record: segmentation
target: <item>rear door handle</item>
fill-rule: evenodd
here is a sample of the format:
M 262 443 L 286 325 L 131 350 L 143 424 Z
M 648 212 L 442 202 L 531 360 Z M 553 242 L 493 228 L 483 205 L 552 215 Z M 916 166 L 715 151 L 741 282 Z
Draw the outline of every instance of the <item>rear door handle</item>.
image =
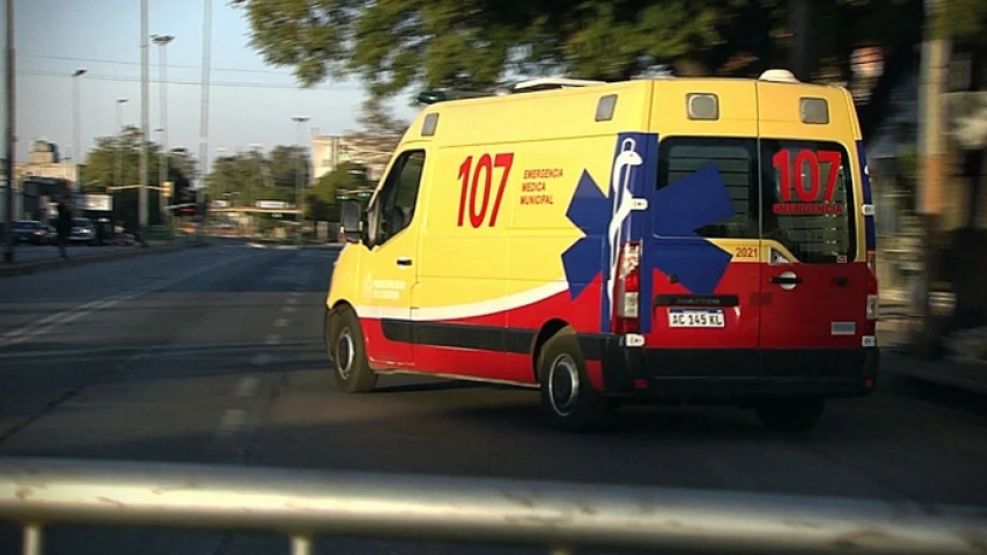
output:
M 413 261 L 409 258 L 405 257 L 401 257 L 396 260 L 397 265 L 402 266 L 411 266 Z
M 797 285 L 803 283 L 802 279 L 792 272 L 785 272 L 770 278 L 771 283 L 780 285 L 784 289 L 792 289 Z

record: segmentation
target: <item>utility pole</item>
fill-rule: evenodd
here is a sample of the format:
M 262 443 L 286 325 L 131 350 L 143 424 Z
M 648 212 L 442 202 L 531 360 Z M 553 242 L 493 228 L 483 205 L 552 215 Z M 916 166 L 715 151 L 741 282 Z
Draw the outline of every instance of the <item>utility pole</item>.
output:
M 72 73 L 73 81 L 73 160 L 75 168 L 75 181 L 77 186 L 81 188 L 80 177 L 80 165 L 82 158 L 83 149 L 81 144 L 80 103 L 79 78 L 88 72 L 85 68 L 81 68 Z
M 116 101 L 116 127 L 117 131 L 116 146 L 116 177 L 114 186 L 118 187 L 123 186 L 122 179 L 122 167 L 123 131 L 121 117 L 122 106 L 129 101 L 125 98 L 118 98 Z
M 208 155 L 209 91 L 211 48 L 211 24 L 212 0 L 204 0 L 202 68 L 200 120 L 199 155 L 200 173 L 199 185 L 196 190 L 196 198 L 197 210 L 202 210 L 197 227 L 197 236 L 201 239 L 204 233 L 205 221 L 204 191 L 206 174 L 208 167 Z
M 918 181 L 918 209 L 923 226 L 924 241 L 923 248 L 923 274 L 918 289 L 920 296 L 916 303 L 922 324 L 918 347 L 927 354 L 933 354 L 936 348 L 938 332 L 933 308 L 930 302 L 930 291 L 941 255 L 938 238 L 941 230 L 947 172 L 947 156 L 944 125 L 943 100 L 948 75 L 949 53 L 949 41 L 937 35 L 936 24 L 940 13 L 944 6 L 943 0 L 925 0 L 925 25 L 922 49 L 919 126 L 921 165 L 921 177 Z
M 159 46 L 159 57 L 160 79 L 159 87 L 160 103 L 160 135 L 161 145 L 159 165 L 159 187 L 163 187 L 168 178 L 169 173 L 168 138 L 167 133 L 168 129 L 167 112 L 167 63 L 166 46 L 176 38 L 171 35 L 152 35 L 153 42 Z M 160 211 L 163 221 L 167 221 L 167 211 L 164 194 L 160 194 Z
M 301 228 L 304 221 L 304 216 L 302 212 L 303 198 L 303 183 L 305 171 L 303 165 L 304 159 L 302 143 L 303 139 L 303 127 L 305 122 L 309 121 L 309 116 L 295 116 L 291 119 L 297 123 L 297 137 L 296 144 L 298 148 L 297 153 L 296 186 L 296 208 L 298 211 L 298 228 L 299 238 L 301 235 Z
M 13 211 L 14 197 L 13 193 L 14 181 L 14 172 L 15 110 L 15 82 L 14 27 L 13 23 L 14 15 L 13 0 L 6 0 L 6 22 L 5 37 L 6 73 L 5 77 L 6 93 L 6 100 L 5 113 L 7 125 L 5 131 L 6 145 L 6 165 L 5 169 L 6 177 L 3 236 L 4 242 L 4 263 L 13 263 L 15 259 L 12 227 L 13 223 Z
M 146 247 L 146 230 L 148 222 L 148 198 L 149 172 L 148 134 L 149 124 L 149 54 L 148 31 L 148 0 L 141 0 L 140 7 L 140 36 L 141 72 L 141 134 L 140 157 L 140 181 L 138 205 L 139 209 L 138 220 L 139 238 L 142 246 Z

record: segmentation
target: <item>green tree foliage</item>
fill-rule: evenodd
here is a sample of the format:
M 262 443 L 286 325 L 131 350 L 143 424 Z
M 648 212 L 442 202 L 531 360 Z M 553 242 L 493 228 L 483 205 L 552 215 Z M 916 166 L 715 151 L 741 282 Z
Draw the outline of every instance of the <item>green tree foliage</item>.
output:
M 277 146 L 268 154 L 256 150 L 218 158 L 214 161 L 211 172 L 206 178 L 206 184 L 211 198 L 228 200 L 235 205 L 253 206 L 258 200 L 278 200 L 295 202 L 297 181 L 300 174 L 303 185 L 308 183 L 309 161 L 303 150 L 295 146 Z
M 294 188 L 299 181 L 304 184 L 309 184 L 310 164 L 305 148 L 297 146 L 289 146 L 279 145 L 272 149 L 269 156 L 271 176 L 275 187 Z
M 337 193 L 370 188 L 375 184 L 366 178 L 366 168 L 358 164 L 343 161 L 335 170 L 320 177 L 306 194 L 306 218 L 315 221 L 339 221 L 339 208 L 336 201 Z
M 80 174 L 84 191 L 92 193 L 108 192 L 112 188 L 136 185 L 140 183 L 139 166 L 141 139 L 140 129 L 132 126 L 123 129 L 119 135 L 98 138 L 94 149 L 88 152 Z M 175 183 L 175 201 L 182 196 L 188 197 L 188 191 L 195 174 L 195 161 L 182 148 L 168 152 L 168 179 Z M 137 227 L 138 188 L 112 191 L 114 206 L 113 219 L 131 230 Z M 158 186 L 159 170 L 161 150 L 159 144 L 148 141 L 149 161 L 149 185 Z M 159 193 L 155 188 L 148 191 L 148 211 L 150 225 L 160 224 Z

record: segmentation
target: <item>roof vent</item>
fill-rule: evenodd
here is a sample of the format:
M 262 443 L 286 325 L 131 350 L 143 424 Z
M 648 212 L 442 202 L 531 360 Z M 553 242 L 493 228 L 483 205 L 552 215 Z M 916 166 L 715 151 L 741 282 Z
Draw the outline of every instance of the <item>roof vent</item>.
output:
M 799 83 L 799 81 L 791 71 L 783 69 L 770 69 L 765 71 L 759 76 L 759 80 L 765 81 L 778 82 Z
M 602 85 L 607 83 L 602 81 L 573 79 L 561 77 L 545 77 L 519 82 L 514 85 L 512 89 L 513 93 L 526 92 L 533 92 L 537 91 Z

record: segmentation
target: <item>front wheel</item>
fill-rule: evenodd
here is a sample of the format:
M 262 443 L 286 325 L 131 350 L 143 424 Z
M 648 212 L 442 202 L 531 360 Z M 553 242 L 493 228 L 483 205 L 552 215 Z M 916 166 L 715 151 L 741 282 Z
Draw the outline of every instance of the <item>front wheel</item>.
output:
M 547 340 L 541 350 L 537 364 L 542 405 L 552 424 L 559 428 L 569 431 L 590 431 L 602 428 L 605 422 L 609 406 L 607 400 L 593 388 L 588 379 L 584 361 L 576 335 L 571 328 L 565 328 Z
M 824 397 L 796 397 L 761 401 L 756 407 L 756 414 L 764 426 L 770 429 L 783 432 L 799 432 L 808 430 L 814 427 L 820 418 L 824 409 L 825 401 Z
M 345 393 L 359 393 L 371 391 L 376 384 L 377 376 L 370 367 L 365 352 L 362 331 L 355 313 L 349 307 L 340 307 L 330 311 L 328 316 L 326 345 L 333 368 L 333 373 L 337 387 Z

